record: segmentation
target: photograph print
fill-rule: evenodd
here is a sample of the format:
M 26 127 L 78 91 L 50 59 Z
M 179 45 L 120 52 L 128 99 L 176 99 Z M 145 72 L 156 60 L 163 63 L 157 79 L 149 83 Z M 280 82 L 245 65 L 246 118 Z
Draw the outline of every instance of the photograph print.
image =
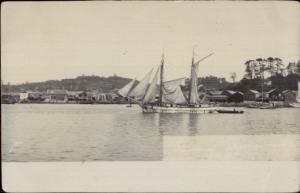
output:
M 198 161 L 286 161 L 299 162 L 300 128 L 300 45 L 299 4 L 295 2 L 259 2 L 229 1 L 221 2 L 199 1 L 152 1 L 148 2 L 132 1 L 91 1 L 83 2 L 49 1 L 47 2 L 3 2 L 1 8 L 1 136 L 2 163 L 63 162 L 122 162 L 143 161 L 147 162 Z

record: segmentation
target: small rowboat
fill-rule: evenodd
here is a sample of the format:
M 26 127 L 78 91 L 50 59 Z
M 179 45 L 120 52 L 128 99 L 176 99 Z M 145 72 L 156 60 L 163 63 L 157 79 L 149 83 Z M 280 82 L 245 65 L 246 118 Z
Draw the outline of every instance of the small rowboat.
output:
M 243 111 L 238 111 L 234 109 L 235 110 L 217 110 L 218 113 L 222 113 L 233 114 L 241 114 L 245 112 Z

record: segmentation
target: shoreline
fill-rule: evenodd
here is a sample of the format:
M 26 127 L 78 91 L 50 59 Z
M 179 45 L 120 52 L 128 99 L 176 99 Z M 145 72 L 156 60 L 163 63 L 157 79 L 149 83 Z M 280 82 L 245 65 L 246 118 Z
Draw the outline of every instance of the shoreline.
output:
M 12 105 L 15 104 L 54 104 L 67 105 L 71 104 L 86 105 L 127 105 L 130 103 L 123 102 L 18 102 L 16 103 L 1 103 L 1 105 L 4 104 Z M 250 105 L 260 104 L 262 102 L 254 101 L 245 101 L 247 102 L 237 103 L 211 103 L 211 104 L 216 106 L 217 107 L 243 107 L 247 108 Z M 288 103 L 287 103 L 283 101 L 270 101 L 270 104 L 272 104 L 277 108 L 291 108 Z M 131 103 L 133 105 L 139 105 L 136 103 Z

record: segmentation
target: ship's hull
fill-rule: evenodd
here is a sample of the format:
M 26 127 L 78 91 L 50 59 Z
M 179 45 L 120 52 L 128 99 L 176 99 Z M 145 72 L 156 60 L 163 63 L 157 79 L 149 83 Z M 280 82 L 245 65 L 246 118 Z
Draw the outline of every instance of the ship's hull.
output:
M 194 107 L 196 108 L 188 107 L 170 107 L 152 106 L 143 106 L 142 109 L 144 113 L 189 113 L 202 114 L 213 113 L 217 113 L 217 109 L 213 107 Z

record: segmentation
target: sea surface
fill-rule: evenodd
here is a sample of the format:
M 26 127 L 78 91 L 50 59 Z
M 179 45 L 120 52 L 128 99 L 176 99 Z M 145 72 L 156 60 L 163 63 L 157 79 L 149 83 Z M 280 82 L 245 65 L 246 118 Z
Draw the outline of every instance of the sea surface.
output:
M 226 137 L 230 137 L 230 143 L 235 149 L 231 150 L 236 154 L 238 147 L 244 145 L 239 136 L 247 136 L 252 138 L 247 138 L 248 144 L 252 142 L 256 143 L 254 137 L 260 135 L 259 142 L 264 144 L 264 136 L 271 142 L 280 147 L 280 141 L 269 140 L 268 136 L 293 136 L 292 146 L 298 147 L 299 143 L 300 125 L 300 109 L 294 108 L 266 109 L 252 109 L 244 108 L 245 114 L 173 114 L 143 113 L 137 105 L 127 109 L 126 105 L 98 105 L 64 104 L 15 104 L 13 105 L 2 105 L 1 121 L 2 125 L 2 161 L 30 161 L 157 161 L 164 160 L 164 139 L 168 136 L 168 148 L 173 147 L 169 142 L 170 137 L 184 137 L 185 147 L 193 148 L 193 141 L 186 137 L 199 137 L 197 151 L 191 151 L 201 154 L 209 151 L 199 151 L 202 145 L 208 148 L 218 139 L 218 149 L 209 150 L 211 156 L 212 150 L 215 157 L 219 150 L 223 155 L 226 148 L 222 149 L 224 140 L 224 147 L 228 141 Z M 262 155 L 266 154 L 261 146 L 256 147 L 255 152 L 262 150 Z M 204 144 L 203 136 L 209 138 L 208 144 Z M 208 155 L 198 157 L 202 158 L 213 159 Z M 240 154 L 247 154 L 247 147 L 243 152 L 239 151 Z M 180 149 L 179 143 L 173 146 Z M 296 155 L 293 159 L 299 159 Z M 273 147 L 272 143 L 268 148 Z M 173 148 L 172 152 L 177 152 Z M 219 155 L 218 160 L 222 159 Z

